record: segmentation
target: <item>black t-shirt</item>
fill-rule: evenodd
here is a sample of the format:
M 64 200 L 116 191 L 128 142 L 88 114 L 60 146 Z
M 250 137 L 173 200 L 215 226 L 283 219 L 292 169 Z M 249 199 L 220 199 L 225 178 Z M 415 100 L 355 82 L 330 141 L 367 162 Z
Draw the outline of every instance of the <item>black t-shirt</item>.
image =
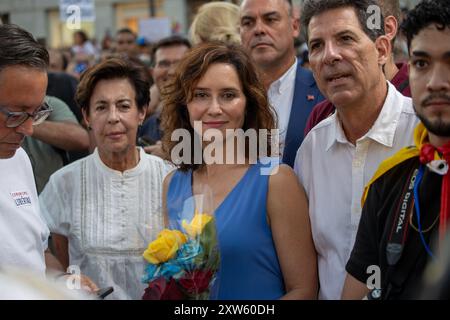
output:
M 410 183 L 409 177 L 412 171 L 420 165 L 417 157 L 401 163 L 380 177 L 371 187 L 363 209 L 354 247 L 346 267 L 347 272 L 359 281 L 367 283 L 368 278 L 374 273 L 367 273 L 368 267 L 375 265 L 381 269 L 381 283 L 382 289 L 386 289 L 386 275 L 388 271 L 386 252 L 386 247 L 399 206 L 403 199 L 403 193 L 406 183 Z M 397 264 L 390 271 L 390 282 L 393 287 L 389 299 L 414 299 L 419 297 L 417 290 L 422 281 L 422 277 L 426 264 L 430 259 L 420 239 L 419 233 L 411 227 L 409 215 L 404 219 L 408 226 L 408 231 L 406 243 L 401 257 Z M 435 223 L 429 232 L 423 233 L 425 240 L 432 251 L 436 244 L 439 226 L 439 218 L 442 177 L 425 167 L 423 177 L 419 189 L 419 200 L 422 230 L 426 230 Z M 412 217 L 412 223 L 417 228 L 417 221 L 414 209 Z

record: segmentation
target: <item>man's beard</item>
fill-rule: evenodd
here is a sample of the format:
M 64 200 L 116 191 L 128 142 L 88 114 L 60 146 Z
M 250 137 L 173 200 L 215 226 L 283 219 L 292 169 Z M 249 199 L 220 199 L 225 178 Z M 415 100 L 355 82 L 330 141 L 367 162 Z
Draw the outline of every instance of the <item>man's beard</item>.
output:
M 450 137 L 450 122 L 444 122 L 441 117 L 437 120 L 433 121 L 428 120 L 424 115 L 416 111 L 416 113 L 418 117 L 424 125 L 428 131 L 437 136 L 444 137 Z

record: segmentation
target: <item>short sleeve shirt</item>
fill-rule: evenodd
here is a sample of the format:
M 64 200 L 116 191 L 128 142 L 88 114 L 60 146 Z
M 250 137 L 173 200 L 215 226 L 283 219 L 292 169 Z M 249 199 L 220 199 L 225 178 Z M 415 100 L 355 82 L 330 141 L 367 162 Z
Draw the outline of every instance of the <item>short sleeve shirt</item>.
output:
M 366 283 L 371 273 L 367 273 L 369 266 L 378 266 L 381 271 L 381 287 L 386 289 L 386 276 L 388 269 L 386 253 L 386 248 L 399 205 L 403 200 L 403 190 L 409 179 L 411 172 L 420 165 L 417 157 L 406 161 L 396 166 L 373 183 L 364 206 L 354 247 L 346 267 L 347 272 L 361 282 Z M 402 255 L 396 266 L 392 268 L 390 279 L 395 289 L 389 299 L 411 299 L 418 298 L 418 292 L 417 288 L 421 283 L 424 270 L 429 258 L 420 239 L 419 234 L 411 225 L 418 226 L 415 209 L 411 218 L 407 215 L 404 222 L 408 224 L 408 231 L 407 238 Z M 421 215 L 421 224 L 424 231 L 432 226 L 431 230 L 423 233 L 426 241 L 432 249 L 435 244 L 439 222 L 440 196 L 442 177 L 426 168 L 419 189 L 419 200 Z

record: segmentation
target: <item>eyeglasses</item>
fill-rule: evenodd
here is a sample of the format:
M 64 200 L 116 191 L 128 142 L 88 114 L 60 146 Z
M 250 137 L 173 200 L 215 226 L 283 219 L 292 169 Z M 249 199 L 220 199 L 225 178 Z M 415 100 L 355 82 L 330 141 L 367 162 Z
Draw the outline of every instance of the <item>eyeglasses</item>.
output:
M 11 112 L 6 108 L 0 106 L 0 112 L 6 115 L 6 127 L 13 128 L 17 127 L 21 125 L 31 117 L 33 121 L 32 125 L 38 125 L 48 118 L 48 117 L 53 110 L 51 108 L 46 102 L 34 112 L 31 114 L 27 112 Z

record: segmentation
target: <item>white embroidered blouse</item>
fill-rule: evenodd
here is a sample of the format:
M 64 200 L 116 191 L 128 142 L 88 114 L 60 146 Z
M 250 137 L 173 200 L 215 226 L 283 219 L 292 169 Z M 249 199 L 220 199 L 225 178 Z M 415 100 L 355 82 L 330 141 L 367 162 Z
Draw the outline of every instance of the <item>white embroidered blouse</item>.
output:
M 122 173 L 106 166 L 101 160 L 96 149 L 92 155 L 71 164 L 54 173 L 39 197 L 42 213 L 48 224 L 50 231 L 67 237 L 69 242 L 69 250 L 70 264 L 75 271 L 78 266 L 81 272 L 90 277 L 99 287 L 114 286 L 114 292 L 107 298 L 116 299 L 140 299 L 146 286 L 140 280 L 144 272 L 145 264 L 142 254 L 150 241 L 152 241 L 163 227 L 162 204 L 162 181 L 168 171 L 167 165 L 159 158 L 147 154 L 140 148 L 140 161 L 136 167 Z

